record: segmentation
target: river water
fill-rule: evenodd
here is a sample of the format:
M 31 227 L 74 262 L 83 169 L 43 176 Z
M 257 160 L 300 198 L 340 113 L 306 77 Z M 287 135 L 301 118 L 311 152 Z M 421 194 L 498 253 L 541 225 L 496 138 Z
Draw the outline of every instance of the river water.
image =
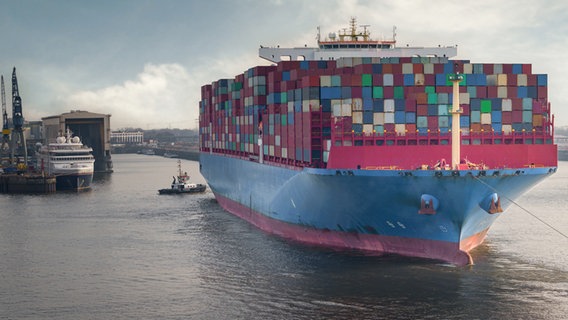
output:
M 156 190 L 168 187 L 177 170 L 177 160 L 147 155 L 113 155 L 115 173 L 96 178 L 91 191 L 79 193 L 59 193 L 52 195 L 0 195 L 0 319 L 568 319 L 568 239 L 560 233 L 568 234 L 568 162 L 561 162 L 558 172 L 516 202 L 523 208 L 513 207 L 501 216 L 490 231 L 486 242 L 472 253 L 476 265 L 460 268 L 424 260 L 391 256 L 379 257 L 350 252 L 341 252 L 293 243 L 265 233 L 222 210 L 210 191 L 199 195 L 159 196 Z M 189 172 L 195 182 L 204 182 L 198 171 L 198 162 L 182 160 L 182 167 Z M 542 219 L 560 232 L 555 231 L 538 219 Z

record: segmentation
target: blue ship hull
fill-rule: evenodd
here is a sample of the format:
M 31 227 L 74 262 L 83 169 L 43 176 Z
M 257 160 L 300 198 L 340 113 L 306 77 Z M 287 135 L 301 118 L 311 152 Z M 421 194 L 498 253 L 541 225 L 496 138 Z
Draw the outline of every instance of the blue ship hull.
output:
M 510 206 L 514 200 L 554 172 L 556 168 L 550 167 L 514 169 L 445 171 L 423 170 L 347 170 L 280 167 L 219 155 L 202 153 L 200 160 L 201 172 L 220 203 L 226 210 L 249 221 L 263 230 L 288 238 L 319 245 L 367 250 L 436 259 L 460 265 L 472 263 L 469 251 L 482 242 L 489 228 L 501 213 L 492 212 L 492 199 L 504 209 Z M 424 207 L 423 199 L 432 199 L 429 215 L 419 213 Z

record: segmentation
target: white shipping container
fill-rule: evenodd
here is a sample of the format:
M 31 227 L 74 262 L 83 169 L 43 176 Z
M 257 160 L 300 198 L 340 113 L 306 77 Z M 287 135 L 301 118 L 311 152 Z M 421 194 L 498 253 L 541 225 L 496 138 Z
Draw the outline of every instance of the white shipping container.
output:
M 425 63 L 424 66 L 424 74 L 434 74 L 434 64 L 432 63 Z
M 385 99 L 384 102 L 384 111 L 387 112 L 394 112 L 395 110 L 395 104 L 394 99 Z
M 508 87 L 501 86 L 497 88 L 497 97 L 500 98 L 507 98 L 507 93 L 508 95 L 507 88 Z
M 323 87 L 331 87 L 331 76 L 327 75 L 323 75 L 321 76 L 320 77 L 320 86 Z
M 385 112 L 384 115 L 384 123 L 387 124 L 391 124 L 395 122 L 394 119 L 395 119 L 394 114 L 394 112 Z
M 276 146 L 280 146 L 281 144 L 281 137 L 280 135 L 276 135 L 275 138 L 275 144 Z
M 362 124 L 363 122 L 363 112 L 359 111 L 353 111 L 352 114 L 352 123 L 355 124 Z
M 363 132 L 369 134 L 373 133 L 373 125 L 371 124 L 364 124 L 363 127 Z
M 419 85 L 424 85 L 425 81 L 425 79 L 424 74 L 416 74 L 414 75 L 415 85 L 421 86 Z
M 460 100 L 460 104 L 470 104 L 470 96 L 469 92 L 461 92 L 459 95 Z
M 402 73 L 405 74 L 413 74 L 413 64 L 411 63 L 403 63 L 402 66 Z
M 399 135 L 405 135 L 406 131 L 406 125 L 404 124 L 395 124 L 395 132 Z
M 506 134 L 511 134 L 512 132 L 512 125 L 508 124 L 504 124 L 503 126 L 502 124 L 502 132 Z
M 282 154 L 282 158 L 288 158 L 287 152 L 287 148 L 282 148 L 281 152 Z
M 497 85 L 500 86 L 507 86 L 507 74 L 497 74 Z
M 332 112 L 334 117 L 337 117 L 342 115 L 341 112 L 341 104 L 333 104 L 333 101 L 332 104 Z
M 383 77 L 383 86 L 393 86 L 393 82 L 394 82 L 393 78 L 393 74 L 384 74 Z
M 527 86 L 528 81 L 527 80 L 527 75 L 525 74 L 518 74 L 517 77 L 517 86 Z
M 463 73 L 466 74 L 473 74 L 473 65 L 469 63 L 465 63 L 463 66 Z
M 342 104 L 342 110 L 341 115 L 344 116 L 351 116 L 352 111 L 351 110 L 351 104 Z
M 295 112 L 294 107 L 294 101 L 288 101 L 287 105 L 288 109 L 287 107 L 289 113 L 291 113 Z
M 502 111 L 512 111 L 512 100 L 510 99 L 503 99 L 502 102 Z
M 353 99 L 352 100 L 352 110 L 355 111 L 359 111 L 363 110 L 363 106 L 362 99 L 360 98 L 355 98 Z
M 481 113 L 481 124 L 491 124 L 491 113 Z
M 377 112 L 373 113 L 373 124 L 376 125 L 383 125 L 384 123 L 384 113 L 382 112 Z

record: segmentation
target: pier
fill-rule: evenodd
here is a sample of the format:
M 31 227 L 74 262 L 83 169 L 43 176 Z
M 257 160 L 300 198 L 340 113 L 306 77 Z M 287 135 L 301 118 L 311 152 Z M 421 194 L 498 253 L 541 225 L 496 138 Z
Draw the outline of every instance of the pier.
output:
M 42 174 L 28 173 L 18 174 L 20 173 L 5 173 L 0 175 L 0 193 L 13 194 L 46 194 L 55 193 L 56 189 L 56 178 L 53 176 L 47 176 Z

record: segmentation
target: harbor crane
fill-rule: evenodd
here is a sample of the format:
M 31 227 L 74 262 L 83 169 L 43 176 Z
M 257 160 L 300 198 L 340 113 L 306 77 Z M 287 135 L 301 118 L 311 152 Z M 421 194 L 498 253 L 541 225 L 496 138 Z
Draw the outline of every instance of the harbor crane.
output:
M 0 151 L 4 152 L 5 151 L 9 149 L 10 133 L 9 125 L 8 120 L 8 116 L 6 108 L 5 89 L 3 76 L 0 76 L 1 80 L 1 100 L 3 119 L 2 138 L 2 142 Z
M 16 74 L 16 69 L 14 66 L 12 76 L 12 107 L 13 115 L 12 120 L 13 124 L 13 128 L 11 140 L 11 158 L 12 164 L 14 161 L 15 150 L 18 148 L 18 142 L 23 152 L 24 159 L 24 163 L 26 166 L 28 160 L 26 142 L 23 130 L 24 119 L 22 111 L 22 103 L 21 98 L 19 95 L 18 84 Z

